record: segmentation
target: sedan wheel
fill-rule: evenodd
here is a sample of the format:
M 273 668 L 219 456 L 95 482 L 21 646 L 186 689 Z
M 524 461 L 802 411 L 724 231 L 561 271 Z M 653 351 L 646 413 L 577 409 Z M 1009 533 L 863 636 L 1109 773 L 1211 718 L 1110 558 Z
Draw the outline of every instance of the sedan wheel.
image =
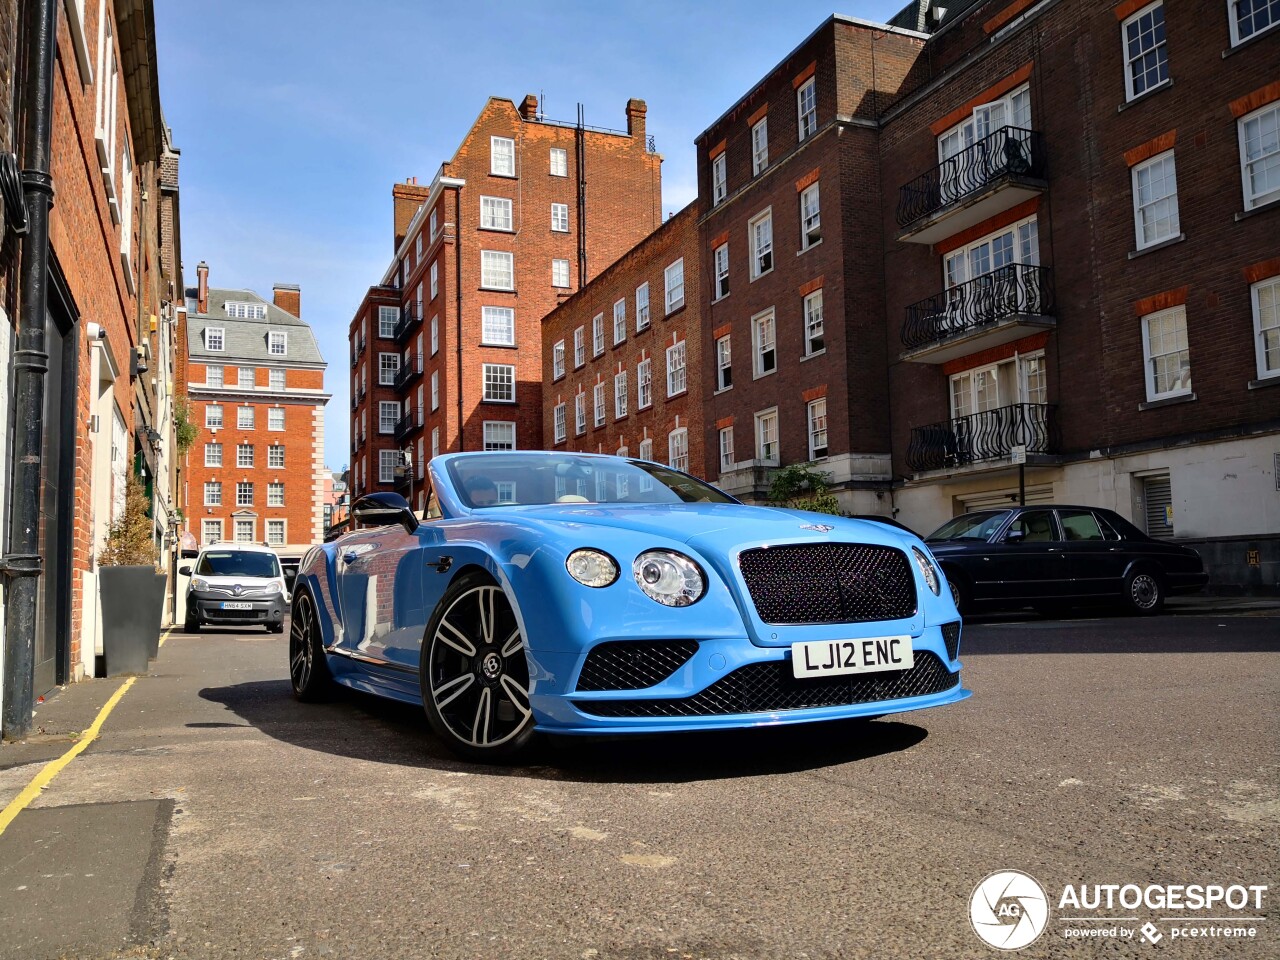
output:
M 313 601 L 310 595 L 304 591 L 297 591 L 291 617 L 289 652 L 289 664 L 291 684 L 296 698 L 304 702 L 314 702 L 324 699 L 332 692 L 333 682 L 321 643 L 319 626 Z
M 1165 597 L 1162 584 L 1158 576 L 1148 571 L 1138 571 L 1127 577 L 1125 585 L 1125 601 L 1133 612 L 1144 615 L 1157 613 L 1163 606 Z
M 420 677 L 424 707 L 432 728 L 454 752 L 469 759 L 491 762 L 511 758 L 527 744 L 535 731 L 529 701 L 529 673 L 520 628 L 502 589 L 482 574 L 469 574 L 456 580 L 446 592 L 429 627 L 422 651 Z

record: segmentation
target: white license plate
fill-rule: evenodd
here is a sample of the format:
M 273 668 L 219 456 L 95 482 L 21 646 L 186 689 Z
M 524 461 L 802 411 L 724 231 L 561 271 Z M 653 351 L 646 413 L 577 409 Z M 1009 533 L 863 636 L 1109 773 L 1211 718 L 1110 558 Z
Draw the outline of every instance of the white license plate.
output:
M 911 669 L 913 665 L 912 637 L 908 636 L 890 636 L 864 639 L 798 642 L 792 645 L 792 657 L 793 675 L 798 678 L 805 678 Z
M 252 610 L 252 604 L 247 602 L 221 602 L 221 609 L 228 610 Z

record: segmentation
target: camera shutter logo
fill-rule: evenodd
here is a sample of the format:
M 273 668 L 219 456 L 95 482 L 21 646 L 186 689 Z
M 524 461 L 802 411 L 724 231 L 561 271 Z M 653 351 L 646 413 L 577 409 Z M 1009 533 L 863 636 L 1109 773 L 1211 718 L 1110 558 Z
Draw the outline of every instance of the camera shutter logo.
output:
M 1049 920 L 1049 904 L 1045 891 L 1035 879 L 1020 871 L 1006 870 L 990 874 L 975 887 L 970 900 L 970 920 L 975 933 L 988 945 L 1004 950 L 1017 950 L 1029 945 L 1039 938 L 1046 928 Z

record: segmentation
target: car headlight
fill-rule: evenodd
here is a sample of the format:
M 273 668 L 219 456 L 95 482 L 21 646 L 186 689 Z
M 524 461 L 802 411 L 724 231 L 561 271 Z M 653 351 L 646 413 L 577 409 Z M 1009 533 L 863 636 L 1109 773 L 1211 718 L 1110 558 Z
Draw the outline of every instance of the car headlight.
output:
M 637 584 L 644 593 L 656 602 L 667 606 L 680 607 L 689 605 L 697 601 L 705 591 L 705 579 L 697 564 L 687 557 L 677 552 L 664 550 L 650 550 L 639 555 L 633 563 L 633 573 Z
M 941 578 L 930 557 L 918 548 L 913 546 L 912 551 L 915 560 L 928 586 L 935 595 L 941 595 Z
M 607 553 L 591 548 L 584 548 L 573 551 L 566 560 L 567 570 L 576 581 L 588 587 L 601 588 L 609 586 L 617 579 L 619 572 L 618 564 Z
M 190 589 L 197 591 L 206 591 L 209 589 L 209 585 L 207 581 L 203 579 L 193 577 L 190 582 Z
M 264 593 L 267 595 L 272 595 L 283 592 L 281 585 L 277 582 L 273 581 L 268 583 L 264 586 Z

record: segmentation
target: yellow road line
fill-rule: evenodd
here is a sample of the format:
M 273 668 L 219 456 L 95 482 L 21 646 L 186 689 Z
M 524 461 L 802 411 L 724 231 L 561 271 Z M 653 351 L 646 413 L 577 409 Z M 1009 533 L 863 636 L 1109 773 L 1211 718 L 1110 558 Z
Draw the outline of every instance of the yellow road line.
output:
M 159 646 L 163 646 L 166 640 L 174 628 L 172 627 L 162 632 L 159 641 Z

